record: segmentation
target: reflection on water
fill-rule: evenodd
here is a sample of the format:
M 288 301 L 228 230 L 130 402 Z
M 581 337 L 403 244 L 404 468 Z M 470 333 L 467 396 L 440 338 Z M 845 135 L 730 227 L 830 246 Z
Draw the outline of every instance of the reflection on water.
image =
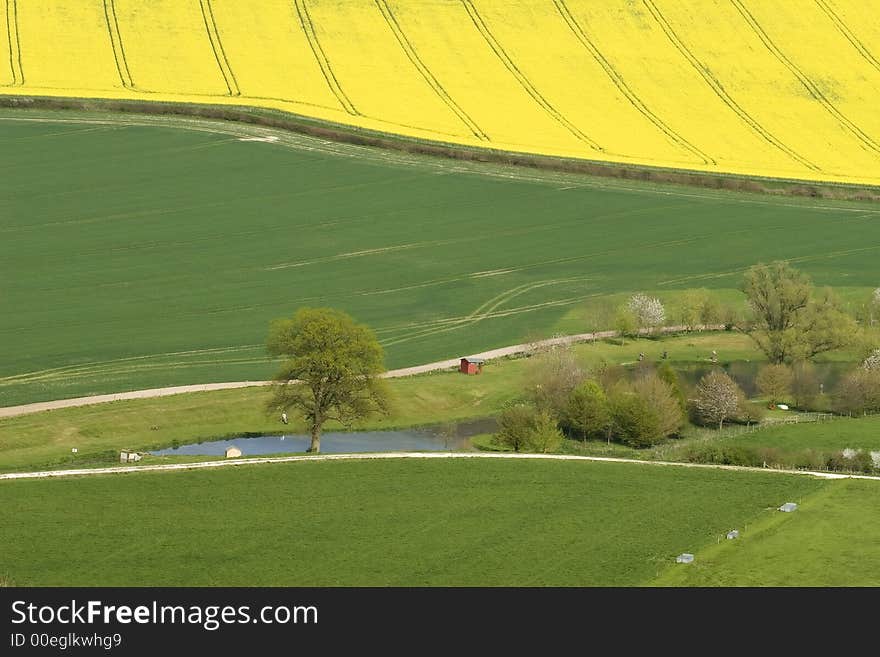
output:
M 476 435 L 495 431 L 498 423 L 492 418 L 424 428 L 392 431 L 336 432 L 324 433 L 321 438 L 321 453 L 387 452 L 398 451 L 454 451 L 469 447 L 469 438 Z M 155 455 L 200 455 L 223 456 L 228 447 L 238 447 L 244 456 L 297 452 L 305 452 L 310 444 L 310 436 L 303 434 L 238 438 L 193 443 L 151 452 Z
M 680 378 L 689 387 L 696 386 L 700 379 L 715 367 L 723 369 L 742 389 L 749 398 L 759 395 L 755 383 L 755 379 L 760 368 L 767 363 L 744 361 L 734 361 L 736 362 L 713 365 L 708 363 L 704 364 L 680 365 L 675 368 Z M 814 363 L 814 370 L 817 380 L 823 387 L 825 393 L 833 391 L 841 377 L 853 369 L 854 364 L 847 362 Z

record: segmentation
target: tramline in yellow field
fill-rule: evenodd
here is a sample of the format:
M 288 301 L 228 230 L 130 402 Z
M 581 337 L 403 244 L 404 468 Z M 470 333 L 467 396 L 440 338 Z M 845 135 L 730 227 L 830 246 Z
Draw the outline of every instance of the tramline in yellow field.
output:
M 0 54 L 0 94 L 137 99 L 260 106 L 355 126 L 443 142 L 604 161 L 799 179 L 880 185 L 880 20 L 880 0 L 698 0 L 608 0 L 600 3 L 569 0 L 205 0 L 0 0 Z

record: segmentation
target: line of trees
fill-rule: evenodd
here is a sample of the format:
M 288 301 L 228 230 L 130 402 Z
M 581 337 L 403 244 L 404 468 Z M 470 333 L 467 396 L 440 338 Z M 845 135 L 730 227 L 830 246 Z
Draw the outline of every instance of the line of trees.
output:
M 633 377 L 625 377 L 619 368 L 604 368 L 586 375 L 577 365 L 570 348 L 557 348 L 545 356 L 532 374 L 533 385 L 522 398 L 503 411 L 497 441 L 515 450 L 550 451 L 559 447 L 565 433 L 574 438 L 612 440 L 634 447 L 648 447 L 680 434 L 687 422 L 723 429 L 725 422 L 759 423 L 765 409 L 749 401 L 740 386 L 719 367 L 706 374 L 687 398 L 674 370 L 665 362 L 656 368 L 642 362 Z M 855 318 L 849 315 L 829 288 L 815 289 L 808 276 L 782 261 L 752 266 L 744 275 L 741 288 L 746 296 L 748 312 L 739 314 L 715 301 L 705 289 L 685 292 L 679 311 L 682 326 L 689 328 L 724 322 L 745 332 L 765 355 L 769 363 L 760 369 L 754 385 L 771 408 L 788 401 L 798 408 L 810 409 L 822 394 L 812 359 L 821 354 L 857 343 L 861 330 Z M 861 366 L 844 376 L 834 392 L 832 409 L 845 414 L 880 410 L 880 349 L 869 349 Z M 632 296 L 615 317 L 616 328 L 626 336 L 663 325 L 668 315 L 660 299 L 640 293 Z M 880 317 L 880 288 L 874 292 L 868 307 Z
M 721 428 L 728 420 L 743 423 L 759 422 L 763 414 L 761 409 L 749 401 L 740 387 L 720 367 L 703 376 L 688 399 L 676 372 L 666 360 L 657 365 L 641 361 L 634 372 L 627 372 L 623 367 L 602 365 L 587 373 L 578 368 L 571 347 L 557 347 L 540 358 L 530 372 L 533 383 L 522 395 L 503 410 L 499 419 L 500 429 L 495 436 L 496 443 L 517 451 L 553 451 L 559 449 L 566 434 L 571 439 L 612 441 L 636 448 L 649 447 L 680 435 L 689 422 Z

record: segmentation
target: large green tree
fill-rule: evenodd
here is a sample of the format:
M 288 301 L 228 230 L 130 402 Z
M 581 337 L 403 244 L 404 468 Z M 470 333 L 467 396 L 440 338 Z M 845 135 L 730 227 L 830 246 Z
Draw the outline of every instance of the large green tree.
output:
M 650 375 L 638 378 L 631 384 L 619 383 L 608 392 L 610 412 L 613 425 L 613 432 L 619 441 L 632 447 L 640 448 L 652 446 L 679 432 L 683 423 L 683 414 L 670 386 L 655 375 Z
M 769 364 L 761 367 L 758 372 L 755 381 L 759 393 L 765 397 L 769 403 L 773 406 L 787 401 L 792 391 L 793 372 L 791 368 L 783 364 Z
M 563 414 L 564 423 L 569 427 L 579 433 L 584 440 L 588 438 L 604 437 L 610 442 L 612 424 L 609 404 L 606 393 L 598 383 L 588 379 L 572 391 Z
M 754 320 L 744 327 L 772 364 L 811 359 L 818 354 L 845 346 L 854 340 L 857 330 L 854 319 L 842 310 L 837 300 L 828 288 L 816 293 L 808 276 L 792 267 L 786 261 L 777 261 L 768 265 L 759 264 L 750 268 L 745 275 L 742 286 L 754 314 Z
M 295 409 L 301 413 L 307 424 L 311 437 L 309 452 L 319 452 L 322 427 L 330 419 L 349 425 L 376 412 L 388 414 L 388 390 L 380 375 L 384 370 L 382 347 L 371 330 L 340 311 L 327 308 L 302 308 L 290 319 L 276 320 L 271 324 L 267 343 L 269 354 L 287 358 L 276 376 L 269 407 L 278 410 Z
M 527 451 L 531 452 L 546 453 L 558 450 L 564 438 L 558 428 L 556 420 L 547 409 L 541 409 L 532 404 L 520 403 L 509 404 L 501 413 L 499 417 L 499 430 L 494 437 L 495 443 L 512 449 L 517 452 Z

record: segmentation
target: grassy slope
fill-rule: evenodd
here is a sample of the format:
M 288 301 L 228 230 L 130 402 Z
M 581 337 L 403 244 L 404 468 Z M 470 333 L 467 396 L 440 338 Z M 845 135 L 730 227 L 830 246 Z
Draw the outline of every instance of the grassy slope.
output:
M 689 566 L 670 569 L 655 580 L 658 585 L 716 586 L 880 586 L 880 487 L 875 481 L 846 480 L 833 482 L 818 493 L 805 499 L 797 511 L 760 522 L 742 534 L 740 540 L 726 541 L 697 553 L 695 562 Z
M 155 473 L 56 480 L 0 482 L 0 525 L 8 529 L 0 535 L 0 573 L 21 585 L 632 585 L 651 581 L 683 550 L 698 551 L 730 527 L 752 522 L 785 500 L 799 501 L 829 483 L 801 477 L 611 464 L 409 460 L 405 461 L 306 463 L 235 468 L 212 472 Z
M 698 285 L 733 290 L 742 268 L 762 259 L 791 258 L 822 283 L 860 290 L 873 285 L 877 207 L 707 192 L 516 170 L 507 179 L 491 166 L 481 175 L 450 161 L 366 155 L 364 149 L 331 147 L 356 158 L 321 153 L 321 141 L 297 137 L 295 147 L 239 142 L 234 135 L 153 127 L 0 121 L 0 284 L 0 405 L 172 384 L 263 378 L 272 371 L 262 346 L 268 322 L 305 304 L 341 307 L 375 328 L 387 346 L 389 367 L 443 358 L 517 342 L 533 334 L 589 327 L 581 308 L 592 298 L 641 289 L 667 291 Z
M 834 421 L 809 424 L 790 425 L 770 428 L 754 433 L 728 439 L 739 444 L 756 445 L 792 450 L 805 448 L 821 450 L 841 450 L 847 448 L 876 450 L 880 449 L 880 417 L 872 416 L 867 418 L 849 419 L 835 419 Z
M 161 398 L 115 402 L 86 407 L 66 409 L 0 420 L 0 470 L 40 468 L 62 463 L 68 466 L 81 465 L 97 459 L 113 458 L 115 451 L 122 448 L 143 449 L 170 445 L 175 440 L 183 442 L 250 433 L 274 433 L 282 429 L 276 417 L 266 415 L 262 408 L 268 393 L 264 388 L 186 394 Z M 481 376 L 465 377 L 454 372 L 436 373 L 390 381 L 395 399 L 393 415 L 385 419 L 375 419 L 363 424 L 369 428 L 409 427 L 491 415 L 499 410 L 502 404 L 522 392 L 531 363 L 529 359 L 511 359 L 489 362 Z M 586 366 L 602 361 L 617 363 L 634 362 L 641 351 L 654 361 L 666 349 L 672 361 L 685 362 L 704 360 L 714 347 L 722 361 L 756 357 L 748 338 L 735 333 L 712 333 L 657 340 L 627 341 L 623 346 L 604 342 L 576 345 L 575 351 Z M 75 459 L 70 456 L 72 446 L 80 450 Z

